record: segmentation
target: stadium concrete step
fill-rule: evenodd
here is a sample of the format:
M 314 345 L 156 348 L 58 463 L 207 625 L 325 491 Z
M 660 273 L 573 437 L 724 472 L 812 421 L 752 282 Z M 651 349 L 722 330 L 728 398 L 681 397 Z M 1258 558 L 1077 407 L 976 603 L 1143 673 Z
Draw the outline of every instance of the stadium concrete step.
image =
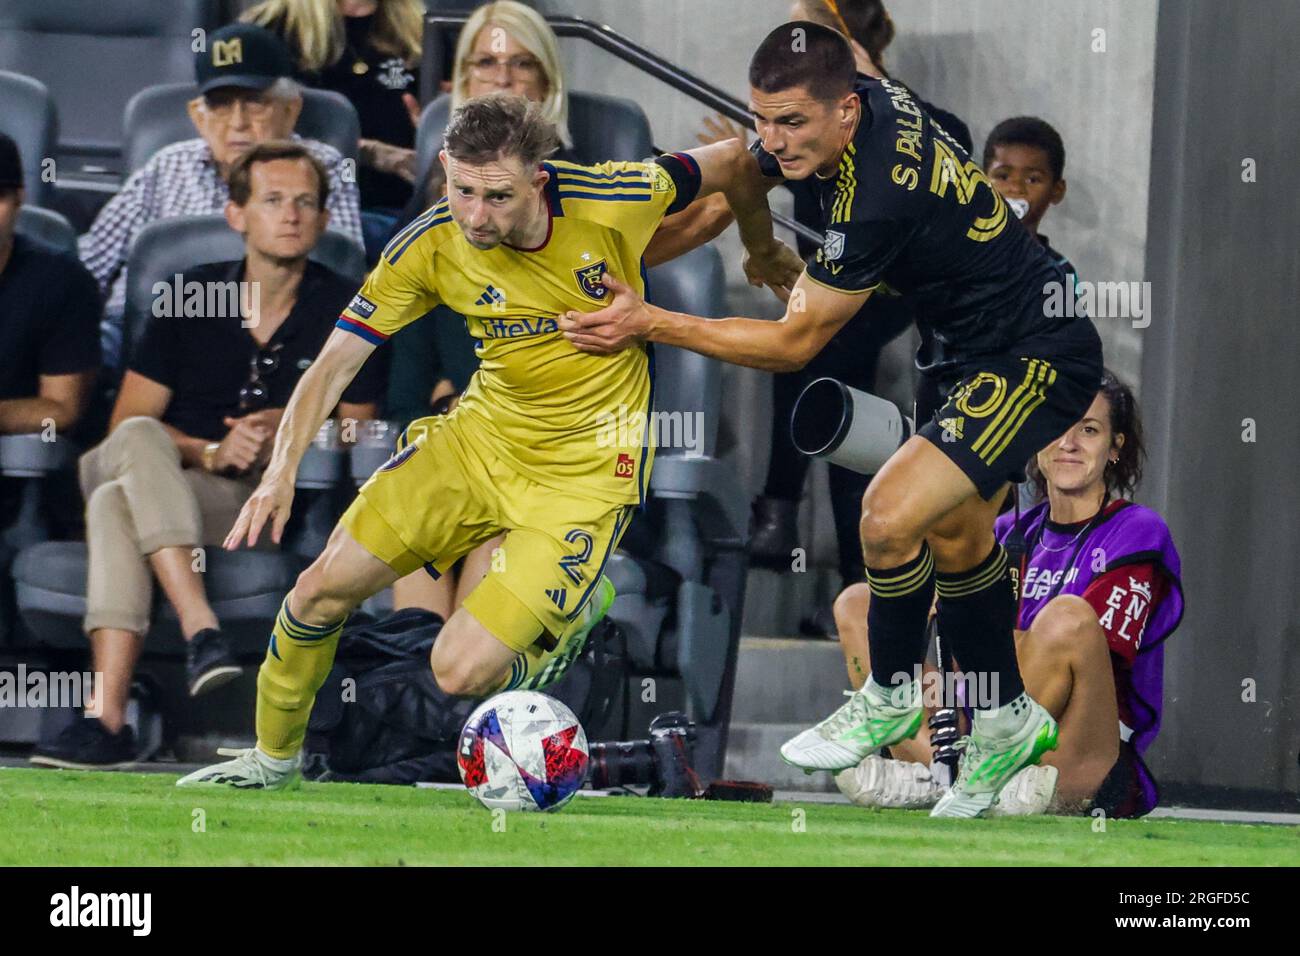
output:
M 725 769 L 727 778 L 760 781 L 778 789 L 805 792 L 837 792 L 830 773 L 807 774 L 782 762 L 778 749 L 783 742 L 830 714 L 842 701 L 848 682 L 838 642 L 818 639 L 748 636 L 741 639 Z
M 729 729 L 724 775 L 726 779 L 754 781 L 765 783 L 780 791 L 817 792 L 838 792 L 831 774 L 823 772 L 808 774 L 787 764 L 781 759 L 779 751 L 781 744 L 807 727 L 807 723 L 753 723 L 733 721 Z
M 813 638 L 783 638 L 748 636 L 741 639 L 732 709 L 732 723 L 801 723 L 806 726 L 821 720 L 843 703 L 842 693 L 850 687 L 838 641 Z
M 743 619 L 743 632 L 754 634 L 799 634 L 801 620 L 811 616 L 823 605 L 828 611 L 834 599 L 839 581 L 838 575 L 827 569 L 813 566 L 802 572 L 792 571 L 779 572 L 752 566 L 748 572 Z

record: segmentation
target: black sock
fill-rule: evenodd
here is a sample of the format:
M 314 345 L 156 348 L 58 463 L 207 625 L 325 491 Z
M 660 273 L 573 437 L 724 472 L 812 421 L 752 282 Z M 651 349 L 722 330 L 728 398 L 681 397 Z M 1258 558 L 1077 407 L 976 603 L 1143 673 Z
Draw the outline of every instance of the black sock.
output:
M 872 676 L 878 685 L 885 688 L 897 686 L 894 682 L 896 674 L 905 674 L 908 682 L 914 678 L 913 669 L 923 660 L 928 616 L 933 602 L 935 582 L 933 559 L 927 544 L 923 543 L 918 556 L 900 567 L 886 569 L 866 568 L 871 595 L 868 616 L 868 634 Z
M 1017 604 L 1006 551 L 1001 544 L 995 544 L 991 553 L 976 567 L 964 572 L 936 574 L 938 631 L 965 675 L 974 675 L 975 701 L 967 701 L 980 709 L 990 709 L 1010 702 L 1024 692 L 1016 656 L 1014 629 L 1016 622 Z

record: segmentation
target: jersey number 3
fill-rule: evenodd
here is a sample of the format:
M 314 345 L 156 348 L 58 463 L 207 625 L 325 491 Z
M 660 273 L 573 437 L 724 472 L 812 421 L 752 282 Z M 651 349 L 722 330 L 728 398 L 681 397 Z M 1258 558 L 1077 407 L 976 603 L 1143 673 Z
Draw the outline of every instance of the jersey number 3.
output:
M 979 184 L 987 186 L 995 207 L 989 216 L 976 218 L 967 232 L 967 237 L 978 242 L 987 242 L 999 235 L 1006 225 L 1008 208 L 982 170 L 971 160 L 963 161 L 937 136 L 933 141 L 934 151 L 934 166 L 929 190 L 941 197 L 945 196 L 949 187 L 953 187 L 958 202 L 962 205 L 968 205 L 972 200 Z

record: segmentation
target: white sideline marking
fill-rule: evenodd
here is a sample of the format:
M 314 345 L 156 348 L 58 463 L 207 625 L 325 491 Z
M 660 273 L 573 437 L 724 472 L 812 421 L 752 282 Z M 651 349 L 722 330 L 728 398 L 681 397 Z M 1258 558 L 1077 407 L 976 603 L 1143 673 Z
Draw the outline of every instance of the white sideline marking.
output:
M 1159 807 L 1151 812 L 1145 819 L 1175 819 L 1244 824 L 1267 824 L 1300 826 L 1300 814 L 1294 813 L 1206 809 L 1179 807 Z M 840 793 L 794 791 L 789 790 L 777 790 L 773 801 L 781 803 L 816 803 L 849 805 L 850 801 Z

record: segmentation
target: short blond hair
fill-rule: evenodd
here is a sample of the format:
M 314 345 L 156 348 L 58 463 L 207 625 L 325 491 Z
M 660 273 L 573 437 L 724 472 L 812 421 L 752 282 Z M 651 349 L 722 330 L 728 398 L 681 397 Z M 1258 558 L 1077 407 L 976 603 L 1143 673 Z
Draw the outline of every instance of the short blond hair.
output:
M 468 98 L 469 72 L 465 65 L 481 31 L 490 24 L 501 27 L 539 62 L 545 78 L 546 94 L 540 104 L 542 116 L 554 126 L 564 146 L 572 146 L 572 139 L 568 129 L 568 90 L 559 56 L 557 38 L 548 24 L 535 10 L 513 0 L 497 0 L 476 9 L 462 29 L 456 46 L 452 77 L 452 111 L 458 109 Z

